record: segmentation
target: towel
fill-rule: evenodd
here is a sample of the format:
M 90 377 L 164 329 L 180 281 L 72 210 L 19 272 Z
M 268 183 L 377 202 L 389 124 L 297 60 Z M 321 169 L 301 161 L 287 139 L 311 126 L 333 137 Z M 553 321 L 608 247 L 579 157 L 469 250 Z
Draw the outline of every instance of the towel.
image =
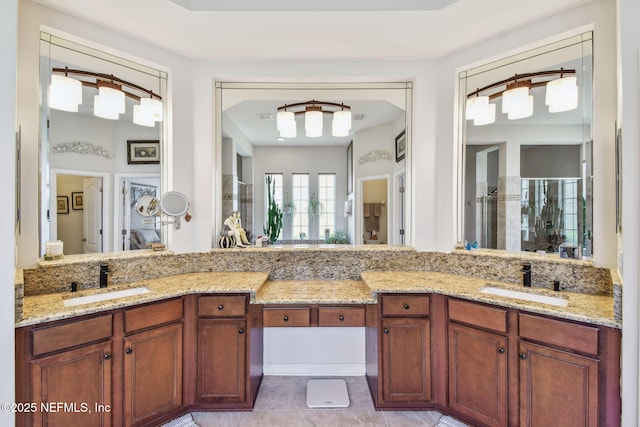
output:
M 373 213 L 375 217 L 380 217 L 382 213 L 382 205 L 379 203 L 374 203 L 373 205 L 373 209 L 374 213 Z
M 367 203 L 364 203 L 363 206 L 363 217 L 368 218 L 371 216 L 371 204 Z
M 193 420 L 192 415 L 188 413 L 161 426 L 162 427 L 198 427 L 199 425 Z

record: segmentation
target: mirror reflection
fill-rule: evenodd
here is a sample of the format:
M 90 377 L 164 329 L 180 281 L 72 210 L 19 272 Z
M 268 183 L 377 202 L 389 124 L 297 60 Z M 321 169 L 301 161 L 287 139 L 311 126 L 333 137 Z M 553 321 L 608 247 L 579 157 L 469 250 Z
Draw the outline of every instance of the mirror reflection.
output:
M 216 204 L 217 232 L 225 243 L 228 231 L 222 224 L 223 219 L 235 215 L 240 217 L 248 241 L 254 244 L 259 237 L 276 244 L 367 243 L 405 244 L 405 226 L 408 222 L 404 189 L 406 185 L 410 131 L 408 122 L 411 91 L 411 83 L 371 84 L 261 84 L 217 83 L 221 130 L 219 152 L 221 163 L 221 196 Z M 269 225 L 279 212 L 282 217 L 282 227 L 274 232 Z M 346 109 L 351 113 L 349 126 L 343 126 L 338 118 Z M 268 208 L 269 191 L 279 211 Z M 277 112 L 286 112 L 288 121 L 279 122 Z M 318 124 L 310 114 L 311 110 L 317 114 Z M 271 183 L 268 191 L 267 178 Z
M 592 113 L 592 79 L 593 75 L 592 36 L 590 32 L 462 72 L 460 76 L 461 111 L 465 112 L 460 120 L 463 143 L 463 191 L 461 195 L 461 241 L 476 242 L 478 247 L 518 251 L 527 251 L 592 256 L 592 139 L 591 135 Z M 554 85 L 561 80 L 570 80 L 570 85 L 561 94 L 563 100 L 569 100 L 567 105 L 553 103 Z M 523 97 L 514 101 L 518 92 L 522 92 Z
M 40 79 L 42 98 L 41 104 L 40 185 L 40 247 L 42 256 L 46 241 L 63 240 L 65 254 L 103 252 L 138 249 L 137 234 L 152 233 L 159 242 L 161 233 L 153 224 L 144 224 L 136 209 L 146 197 L 160 197 L 161 189 L 162 100 L 166 92 L 167 74 L 161 71 L 43 32 L 41 36 Z M 68 199 L 66 209 L 62 202 Z

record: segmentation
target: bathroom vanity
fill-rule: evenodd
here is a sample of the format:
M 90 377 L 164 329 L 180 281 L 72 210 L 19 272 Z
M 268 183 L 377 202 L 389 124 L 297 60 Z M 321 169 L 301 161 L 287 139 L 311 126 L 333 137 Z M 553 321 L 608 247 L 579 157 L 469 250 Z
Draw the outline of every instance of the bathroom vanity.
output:
M 359 280 L 344 278 L 329 280 L 273 280 L 273 272 L 240 272 L 218 271 L 185 273 L 112 284 L 108 288 L 25 296 L 23 314 L 16 327 L 17 400 L 35 403 L 34 410 L 19 414 L 18 425 L 156 425 L 192 410 L 252 410 L 263 375 L 264 328 L 291 328 L 348 327 L 365 328 L 366 374 L 375 407 L 386 410 L 433 408 L 478 426 L 553 425 L 618 425 L 620 406 L 620 329 L 611 295 L 529 289 L 506 282 L 443 272 L 370 269 L 358 272 Z M 481 292 L 489 284 L 509 290 L 566 299 L 568 306 L 551 305 Z M 65 305 L 65 300 L 89 294 L 104 294 L 145 287 L 150 292 L 79 305 Z M 405 251 L 395 261 L 389 252 L 373 252 L 362 268 L 405 260 L 405 266 L 415 262 L 416 253 Z M 41 411 L 40 402 L 67 402 L 75 411 Z M 351 252 L 329 255 L 348 264 Z M 280 256 L 277 249 L 264 251 L 263 256 Z M 113 275 L 118 278 L 119 267 L 112 264 Z M 321 268 L 323 259 L 312 261 Z M 172 261 L 172 255 L 158 257 Z

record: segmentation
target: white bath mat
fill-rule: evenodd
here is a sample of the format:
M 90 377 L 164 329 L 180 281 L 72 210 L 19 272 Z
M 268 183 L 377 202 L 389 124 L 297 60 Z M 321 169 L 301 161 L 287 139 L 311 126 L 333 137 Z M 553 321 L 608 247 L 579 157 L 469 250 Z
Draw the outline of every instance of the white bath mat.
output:
M 348 407 L 350 402 L 345 379 L 311 379 L 307 381 L 307 395 L 306 402 L 308 407 L 313 408 L 341 408 Z
M 435 426 L 436 427 L 469 427 L 468 425 L 450 416 L 446 415 L 443 415 Z
M 193 419 L 189 413 L 162 425 L 161 427 L 200 427 Z

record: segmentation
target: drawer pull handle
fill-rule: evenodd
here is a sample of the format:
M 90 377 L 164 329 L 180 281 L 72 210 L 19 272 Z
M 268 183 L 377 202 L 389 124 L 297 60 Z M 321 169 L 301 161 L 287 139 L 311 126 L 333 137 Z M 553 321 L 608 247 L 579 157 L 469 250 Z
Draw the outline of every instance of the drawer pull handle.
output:
M 221 303 L 218 307 L 218 310 L 223 310 L 224 307 Z
M 499 354 L 503 354 L 505 353 L 505 349 L 503 347 L 499 347 L 497 350 Z
M 133 349 L 131 347 L 127 347 L 129 348 L 126 348 L 125 352 L 127 353 L 125 354 L 131 354 L 133 353 Z
M 411 307 L 407 304 L 403 304 L 405 305 L 403 306 L 405 310 L 409 310 L 410 308 Z
M 385 333 L 383 334 L 389 334 L 389 332 L 390 332 L 388 328 L 384 328 L 383 332 Z
M 526 360 L 527 356 L 525 353 L 521 353 L 520 352 L 519 357 L 521 360 Z
M 242 329 L 239 329 L 238 333 L 241 334 L 243 334 L 245 332 L 244 329 L 240 328 Z
M 287 322 L 289 320 L 288 316 L 284 316 L 283 319 L 284 322 Z
M 110 360 L 112 356 L 111 353 L 105 353 L 103 356 L 104 360 Z
M 345 319 L 346 318 L 342 315 L 340 315 L 339 318 L 340 321 L 344 321 Z

